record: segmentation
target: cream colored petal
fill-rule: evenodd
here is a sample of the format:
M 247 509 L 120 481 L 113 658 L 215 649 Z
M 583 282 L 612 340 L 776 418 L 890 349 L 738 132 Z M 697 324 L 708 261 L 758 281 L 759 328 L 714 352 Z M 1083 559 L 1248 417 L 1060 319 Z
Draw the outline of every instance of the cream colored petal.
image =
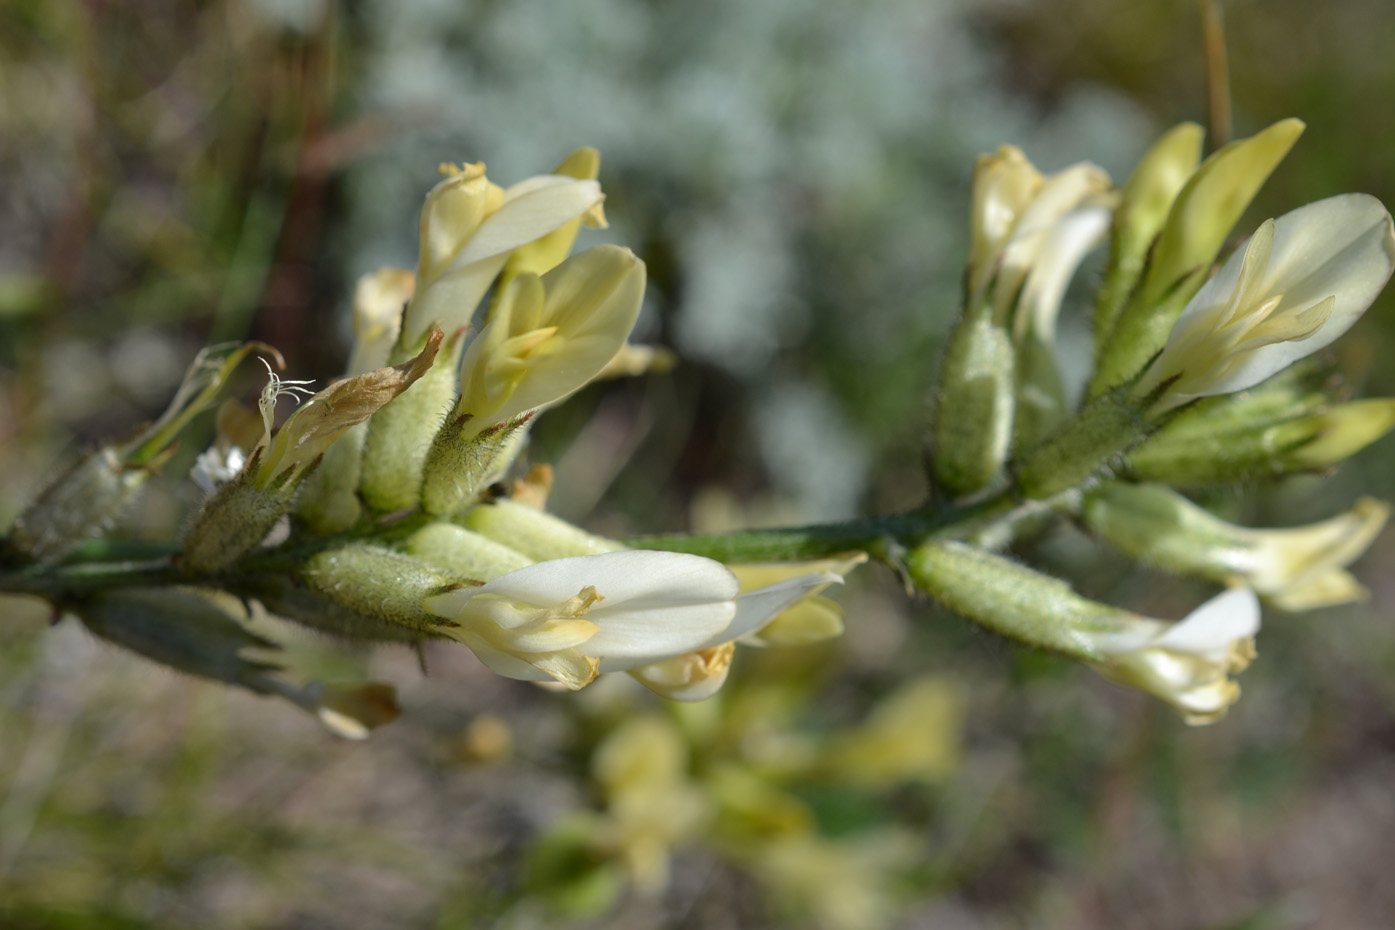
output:
M 801 576 L 741 594 L 736 598 L 736 613 L 730 625 L 704 644 L 703 649 L 742 637 L 763 627 L 793 603 L 813 591 L 822 589 L 832 584 L 843 584 L 842 576 L 830 573 L 821 573 Z

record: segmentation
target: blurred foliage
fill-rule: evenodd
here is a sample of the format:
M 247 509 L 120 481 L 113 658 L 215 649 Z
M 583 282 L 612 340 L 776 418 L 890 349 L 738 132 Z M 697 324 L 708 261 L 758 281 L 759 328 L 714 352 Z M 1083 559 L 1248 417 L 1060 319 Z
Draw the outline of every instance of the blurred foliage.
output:
M 160 409 L 188 360 L 205 341 L 253 335 L 281 347 L 297 377 L 333 377 L 347 341 L 346 285 L 377 264 L 410 262 L 416 208 L 439 160 L 484 159 L 505 182 L 542 168 L 581 143 L 601 148 L 612 238 L 640 251 L 654 272 L 647 332 L 678 349 L 686 363 L 667 378 L 590 390 L 542 423 L 533 457 L 559 465 L 558 509 L 611 533 L 741 520 L 807 520 L 903 506 L 921 493 L 919 431 L 939 343 L 956 302 L 972 155 L 1011 140 L 1046 168 L 1089 157 L 1121 179 L 1153 130 L 1202 113 L 1202 73 L 1193 5 L 1159 0 L 707 3 L 608 0 L 429 3 L 227 0 L 204 3 L 8 0 L 0 6 L 0 521 L 8 521 L 64 450 L 127 432 Z M 627 691 L 560 697 L 487 674 L 462 650 L 430 650 L 406 719 L 364 747 L 334 742 L 307 719 L 120 655 L 19 601 L 0 604 L 0 909 L 4 927 L 528 927 L 557 925 L 559 907 L 583 926 L 866 926 L 879 913 L 919 927 L 1386 927 L 1395 903 L 1383 872 L 1395 818 L 1395 646 L 1388 542 L 1366 560 L 1374 604 L 1301 622 L 1271 614 L 1241 703 L 1223 725 L 1199 732 L 1064 661 L 1017 650 L 937 612 L 906 608 L 893 579 L 870 577 L 846 595 L 850 632 L 836 648 L 745 663 L 720 701 L 673 711 Z M 1226 5 L 1238 134 L 1296 114 L 1310 129 L 1255 206 L 1255 219 L 1343 190 L 1365 190 L 1391 204 L 1395 14 L 1380 0 L 1234 2 Z M 640 894 L 594 826 L 618 809 L 592 759 L 643 706 L 679 744 L 671 778 L 708 798 L 707 818 L 673 841 L 669 890 Z M 1179 615 L 1199 598 L 1064 534 L 1040 543 L 1040 556 L 1092 593 L 1158 615 Z M 1395 496 L 1388 442 L 1322 485 L 1295 479 L 1236 512 L 1291 523 L 1350 502 L 1358 488 Z M 1336 349 L 1352 386 L 1393 393 L 1389 294 Z M 897 685 L 923 676 L 957 696 L 910 738 L 871 738 Z M 868 773 L 869 746 L 935 745 L 933 778 Z M 189 500 L 148 497 L 132 530 L 154 534 L 180 523 Z M 417 657 L 387 650 L 356 660 L 405 681 Z

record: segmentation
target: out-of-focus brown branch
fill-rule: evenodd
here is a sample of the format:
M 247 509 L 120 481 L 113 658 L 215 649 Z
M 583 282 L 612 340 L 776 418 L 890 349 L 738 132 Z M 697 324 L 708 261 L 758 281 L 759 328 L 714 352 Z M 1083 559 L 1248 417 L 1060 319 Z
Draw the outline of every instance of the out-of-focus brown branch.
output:
M 1223 18 L 1218 0 L 1198 0 L 1201 20 L 1207 96 L 1207 120 L 1210 148 L 1215 151 L 1229 142 L 1232 134 L 1231 100 Z

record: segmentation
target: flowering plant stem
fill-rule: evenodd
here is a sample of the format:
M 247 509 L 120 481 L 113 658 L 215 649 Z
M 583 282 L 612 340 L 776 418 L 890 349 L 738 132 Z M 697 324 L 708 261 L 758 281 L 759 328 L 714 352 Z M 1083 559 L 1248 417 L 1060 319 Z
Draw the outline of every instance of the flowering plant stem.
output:
M 729 563 L 802 560 L 860 550 L 896 567 L 902 552 L 928 540 L 963 541 L 998 549 L 1021 535 L 1060 504 L 1066 494 L 1053 501 L 1024 501 L 1007 492 L 973 505 L 928 507 L 900 514 L 812 525 L 706 534 L 656 534 L 633 537 L 625 541 L 630 548 L 663 550 L 694 554 Z M 319 551 L 354 541 L 388 543 L 401 539 L 431 519 L 423 515 L 414 515 L 389 524 L 306 540 L 254 553 L 215 577 L 193 577 L 179 569 L 177 545 L 101 539 L 88 540 L 60 564 L 8 567 L 0 562 L 0 592 L 35 595 L 56 600 L 110 588 L 172 586 L 214 582 L 220 584 L 283 572 Z

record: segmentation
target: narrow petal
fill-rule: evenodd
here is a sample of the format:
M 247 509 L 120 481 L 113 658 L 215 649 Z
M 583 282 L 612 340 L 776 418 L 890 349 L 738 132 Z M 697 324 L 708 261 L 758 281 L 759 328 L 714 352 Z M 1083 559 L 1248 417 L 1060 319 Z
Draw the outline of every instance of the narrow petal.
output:
M 843 584 L 842 576 L 830 573 L 815 573 L 791 579 L 741 594 L 736 600 L 736 613 L 731 625 L 700 648 L 709 648 L 722 642 L 731 641 L 758 630 L 772 620 L 787 607 L 814 590 L 833 584 Z
M 517 680 L 532 681 L 545 681 L 552 680 L 552 676 L 533 665 L 508 652 L 499 649 L 480 637 L 467 631 L 459 632 L 449 630 L 456 639 L 462 642 L 492 671 L 501 676 Z
M 463 267 L 487 258 L 507 253 L 552 231 L 580 216 L 600 201 L 602 195 L 598 182 L 555 175 L 541 175 L 526 180 L 507 189 L 504 200 L 499 209 L 487 218 L 451 263 L 451 269 Z
M 616 671 L 709 647 L 709 643 L 719 643 L 727 640 L 726 632 L 737 613 L 736 603 L 730 600 L 665 608 L 607 610 L 603 605 L 588 615 L 599 627 L 595 636 L 585 644 L 586 651 L 602 657 L 601 671 Z
M 1249 587 L 1237 587 L 1222 593 L 1203 604 L 1178 623 L 1170 627 L 1153 642 L 1155 646 L 1179 652 L 1202 654 L 1218 649 L 1224 650 L 1234 641 L 1253 636 L 1260 628 L 1261 611 L 1258 599 Z
M 669 699 L 689 702 L 704 700 L 715 694 L 723 685 L 728 675 L 736 644 L 728 642 L 710 649 L 699 650 L 658 662 L 630 669 L 629 674 L 651 690 Z
M 609 612 L 623 605 L 628 609 L 659 609 L 734 600 L 739 586 L 734 575 L 718 562 L 695 555 L 647 550 L 625 550 L 616 552 L 552 560 L 535 564 L 503 576 L 476 590 L 539 606 L 549 606 L 567 600 L 583 587 L 594 586 L 603 599 L 591 613 Z
M 1057 315 L 1066 291 L 1080 264 L 1087 254 L 1106 240 L 1114 212 L 1104 206 L 1078 209 L 1064 217 L 1047 236 L 1027 276 L 1015 322 L 1019 340 L 1029 328 L 1047 341 L 1053 340 Z

